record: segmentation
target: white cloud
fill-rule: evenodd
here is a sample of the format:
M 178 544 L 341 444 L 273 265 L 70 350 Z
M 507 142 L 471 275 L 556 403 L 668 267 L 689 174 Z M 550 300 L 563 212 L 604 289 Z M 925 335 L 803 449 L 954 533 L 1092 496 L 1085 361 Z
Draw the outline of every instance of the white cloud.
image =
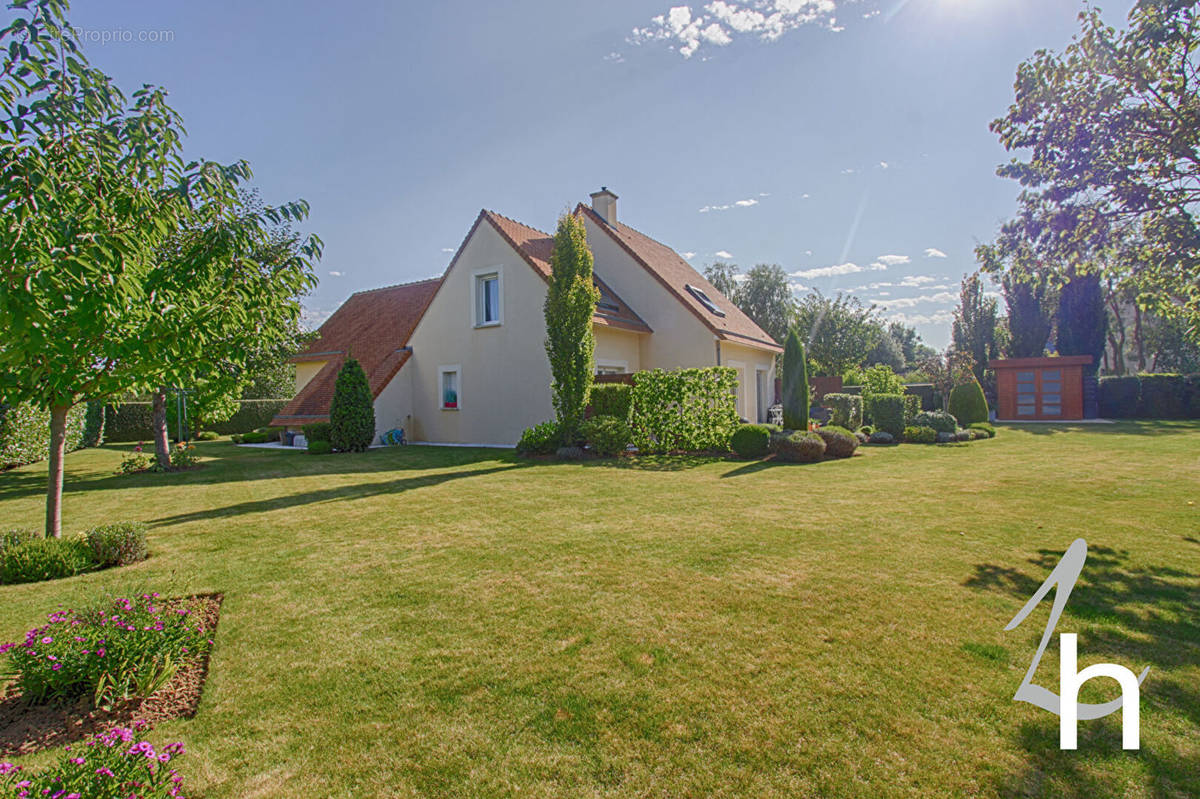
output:
M 873 264 L 869 267 L 864 267 L 851 262 L 841 264 L 804 270 L 791 273 L 791 277 L 804 278 L 821 278 L 832 277 L 886 268 Z
M 878 16 L 881 12 L 878 8 L 869 12 L 861 14 L 863 19 L 870 19 Z
M 445 247 L 441 248 L 441 252 L 446 253 L 451 253 L 455 252 L 455 248 Z
M 878 165 L 880 169 L 887 170 L 889 167 L 889 163 L 885 161 L 880 161 Z
M 893 287 L 895 284 L 891 282 L 875 282 L 858 286 L 849 291 L 854 292 L 869 290 L 874 290 L 885 287 Z
M 801 199 L 808 199 L 810 198 L 810 194 L 806 193 L 805 193 L 801 195 Z
M 330 271 L 327 273 L 331 276 L 336 277 L 341 277 L 343 276 L 343 272 L 339 271 Z
M 714 211 L 723 211 L 735 208 L 743 208 L 757 206 L 759 203 L 758 199 L 752 198 L 748 198 L 721 205 L 709 205 L 699 209 L 699 213 L 706 213 Z M 766 195 L 758 195 L 761 196 L 768 196 Z
M 690 58 L 704 45 L 725 46 L 731 43 L 735 36 L 756 36 L 762 41 L 775 41 L 789 31 L 809 24 L 820 24 L 834 31 L 839 30 L 834 15 L 837 7 L 834 0 L 714 0 L 701 8 L 682 5 L 670 8 L 667 13 L 654 16 L 647 26 L 634 28 L 627 40 L 630 44 L 639 45 L 649 42 L 667 42 L 685 58 Z
M 910 263 L 911 259 L 908 255 L 885 254 L 877 257 L 876 262 L 882 264 L 887 267 L 897 266 Z
M 686 252 L 680 253 L 685 260 L 689 260 L 696 256 L 696 252 Z
M 910 325 L 923 324 L 946 324 L 953 321 L 953 313 L 947 311 L 930 314 L 908 314 L 901 312 L 888 315 L 885 318 L 889 321 L 899 322 Z
M 917 275 L 915 276 L 907 276 L 900 281 L 899 285 L 903 287 L 919 287 L 926 284 L 930 284 L 935 282 L 936 278 L 923 275 Z
M 841 171 L 841 174 L 848 175 L 854 174 L 859 170 L 852 168 L 846 168 Z
M 809 291 L 808 287 L 804 285 L 797 281 L 793 281 L 788 284 L 789 289 L 794 292 L 798 292 Z
M 946 253 L 938 249 L 934 248 L 927 248 L 925 251 L 925 257 L 930 258 L 945 258 L 947 257 Z
M 948 292 L 940 292 L 932 295 L 922 295 L 914 297 L 907 297 L 890 300 L 881 304 L 888 308 L 908 308 L 923 304 L 930 304 L 953 305 L 958 301 L 958 297 L 952 293 Z
M 727 251 L 723 250 L 719 250 L 714 253 L 715 256 L 720 258 L 727 259 L 733 258 L 733 255 Z
M 603 57 L 603 60 L 615 63 L 623 63 L 625 59 L 621 53 L 617 51 L 613 51 Z

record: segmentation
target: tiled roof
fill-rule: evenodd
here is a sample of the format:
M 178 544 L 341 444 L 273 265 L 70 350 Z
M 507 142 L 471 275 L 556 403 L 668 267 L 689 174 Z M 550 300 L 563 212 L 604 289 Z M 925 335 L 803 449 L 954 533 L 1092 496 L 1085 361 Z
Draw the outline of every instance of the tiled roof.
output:
M 576 210 L 576 214 L 586 214 L 600 228 L 605 231 L 628 253 L 720 338 L 780 353 L 783 348 L 671 248 L 622 223 L 611 226 L 592 209 L 580 203 Z M 710 311 L 702 302 L 687 289 L 689 285 L 703 292 L 725 316 L 719 316 Z
M 353 295 L 321 326 L 318 338 L 291 360 L 296 362 L 329 361 L 272 421 L 272 425 L 297 425 L 327 420 L 337 375 L 346 358 L 352 356 L 358 359 L 367 375 L 373 396 L 377 396 L 412 354 L 405 348 L 416 325 L 424 313 L 441 282 L 440 278 L 360 292 Z
M 553 236 L 525 225 L 495 212 L 486 210 L 481 213 L 536 272 L 548 281 L 551 274 L 551 255 L 553 247 Z M 601 293 L 601 299 L 593 319 L 595 324 L 648 333 L 653 331 L 610 287 L 596 277 L 595 282 Z

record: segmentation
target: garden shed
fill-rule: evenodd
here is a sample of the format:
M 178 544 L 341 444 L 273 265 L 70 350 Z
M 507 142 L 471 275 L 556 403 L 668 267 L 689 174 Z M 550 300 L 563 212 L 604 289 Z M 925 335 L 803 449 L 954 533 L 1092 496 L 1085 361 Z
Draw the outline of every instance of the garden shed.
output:
M 1079 420 L 1084 418 L 1084 370 L 1093 360 L 1091 355 L 991 360 L 988 365 L 996 371 L 997 387 L 997 419 L 1011 421 L 1040 420 Z

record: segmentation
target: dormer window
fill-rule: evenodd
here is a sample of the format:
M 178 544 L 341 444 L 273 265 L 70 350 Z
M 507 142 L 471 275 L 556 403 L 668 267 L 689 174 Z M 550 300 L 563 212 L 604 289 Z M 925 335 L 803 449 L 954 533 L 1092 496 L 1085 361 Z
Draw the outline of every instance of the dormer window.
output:
M 474 273 L 472 291 L 473 323 L 475 327 L 496 326 L 502 324 L 503 319 L 502 298 L 502 275 L 499 269 L 491 269 Z
M 597 281 L 593 280 L 594 285 L 600 294 L 600 298 L 597 302 L 597 309 L 601 312 L 613 313 L 614 314 L 619 313 L 620 308 L 616 299 L 604 286 Z
M 726 316 L 725 312 L 720 309 L 702 290 L 692 285 L 688 284 L 686 286 L 687 291 L 709 311 L 715 315 L 722 318 Z

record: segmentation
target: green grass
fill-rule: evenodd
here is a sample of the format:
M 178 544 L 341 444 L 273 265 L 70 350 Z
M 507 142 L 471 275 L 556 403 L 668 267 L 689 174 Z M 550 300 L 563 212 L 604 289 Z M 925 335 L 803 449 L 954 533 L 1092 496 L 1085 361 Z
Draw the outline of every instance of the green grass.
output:
M 779 466 L 698 458 L 650 458 L 622 465 L 527 463 L 501 451 L 414 447 L 323 457 L 231 447 L 227 441 L 198 444 L 206 468 L 189 474 L 114 476 L 121 448 L 84 451 L 68 457 L 67 531 L 125 518 L 150 522 L 151 559 L 143 563 L 53 583 L 0 587 L 0 640 L 13 640 L 58 605 L 142 586 L 173 594 L 220 591 L 226 596 L 205 695 L 197 717 L 161 725 L 154 738 L 188 743 L 182 766 L 192 792 L 206 797 L 563 797 L 1200 796 L 1200 504 L 1200 424 L 1140 423 L 1106 426 L 1005 428 L 995 439 L 960 446 L 863 447 L 853 460 Z M 1078 632 L 1082 665 L 1103 660 L 1150 671 L 1142 694 L 1142 751 L 1121 752 L 1119 717 L 1081 723 L 1079 752 L 1059 752 L 1057 717 L 1011 700 L 1041 634 L 1048 603 L 1010 634 L 1002 631 L 1072 540 L 1089 542 L 1089 559 L 1058 632 Z M 0 474 L 0 526 L 40 523 L 44 465 Z M 1039 669 L 1039 682 L 1057 691 L 1056 642 Z M 1110 696 L 1111 685 L 1088 686 L 1085 701 Z

